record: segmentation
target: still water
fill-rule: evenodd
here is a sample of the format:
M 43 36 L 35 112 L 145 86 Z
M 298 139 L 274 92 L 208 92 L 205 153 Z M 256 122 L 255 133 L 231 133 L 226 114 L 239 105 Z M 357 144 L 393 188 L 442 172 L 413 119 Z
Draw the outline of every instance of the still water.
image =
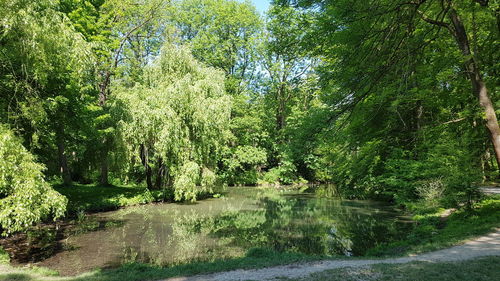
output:
M 92 215 L 82 222 L 82 230 L 70 234 L 61 241 L 64 249 L 37 264 L 57 270 L 63 275 L 76 274 L 100 267 L 112 267 L 129 262 L 141 262 L 165 266 L 184 263 L 245 256 L 249 249 L 260 248 L 324 255 L 363 255 L 365 251 L 379 243 L 392 240 L 403 234 L 408 227 L 408 220 L 393 207 L 380 202 L 368 201 L 344 200 L 320 197 L 313 192 L 286 191 L 267 188 L 243 187 L 232 187 L 222 197 L 202 200 L 192 204 L 153 204 L 127 208 L 116 211 Z M 85 225 L 97 224 L 104 227 L 85 229 Z

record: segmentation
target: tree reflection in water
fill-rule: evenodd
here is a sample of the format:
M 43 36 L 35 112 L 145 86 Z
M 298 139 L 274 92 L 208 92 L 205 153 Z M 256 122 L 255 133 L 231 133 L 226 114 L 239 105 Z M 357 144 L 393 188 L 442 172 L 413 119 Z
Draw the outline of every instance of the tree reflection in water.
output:
M 379 243 L 392 240 L 406 231 L 408 225 L 398 218 L 399 212 L 384 204 L 370 201 L 356 201 L 342 200 L 334 197 L 335 193 L 327 189 L 318 189 L 318 195 L 311 192 L 287 191 L 265 188 L 238 187 L 229 189 L 223 198 L 202 200 L 194 204 L 168 204 L 146 205 L 122 209 L 117 211 L 97 214 L 90 216 L 96 220 L 106 222 L 121 222 L 111 227 L 106 227 L 82 233 L 74 233 L 64 239 L 66 251 L 58 252 L 38 264 L 59 271 L 63 274 L 74 274 L 90 270 L 97 267 L 111 267 L 130 262 L 139 262 L 165 266 L 200 261 L 207 261 L 258 254 L 260 249 L 295 252 L 313 255 L 362 255 L 370 248 Z
M 389 241 L 404 232 L 406 227 L 396 216 L 395 211 L 386 206 L 366 201 L 346 201 L 328 198 L 319 198 L 309 194 L 290 193 L 267 189 L 259 189 L 249 200 L 253 200 L 253 208 L 241 208 L 246 204 L 239 201 L 225 200 L 225 206 L 215 212 L 209 208 L 203 212 L 196 210 L 164 210 L 152 216 L 147 209 L 133 209 L 126 216 L 135 215 L 142 216 L 143 224 L 135 230 L 124 227 L 115 239 L 123 242 L 123 262 L 138 261 L 161 265 L 169 265 L 197 261 L 211 261 L 217 259 L 243 256 L 251 248 L 265 248 L 277 251 L 289 251 L 315 255 L 363 255 L 365 251 L 379 243 Z M 127 235 L 141 237 L 139 244 L 132 239 L 127 239 Z M 158 223 L 157 216 L 172 218 Z

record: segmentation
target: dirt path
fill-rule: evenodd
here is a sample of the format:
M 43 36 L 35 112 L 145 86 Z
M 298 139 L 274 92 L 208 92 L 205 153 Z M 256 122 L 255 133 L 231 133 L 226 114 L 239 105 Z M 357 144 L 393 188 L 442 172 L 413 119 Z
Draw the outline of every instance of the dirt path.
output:
M 482 192 L 486 194 L 500 194 L 500 187 L 482 187 L 480 188 L 481 192 Z
M 374 260 L 370 259 L 332 260 L 282 266 L 253 270 L 237 270 L 212 274 L 187 277 L 177 277 L 164 280 L 165 281 L 228 281 L 251 280 L 271 280 L 279 277 L 296 278 L 305 277 L 313 273 L 320 272 L 326 270 L 347 267 L 358 267 L 381 263 L 392 264 L 406 263 L 416 261 L 443 262 L 466 260 L 484 256 L 500 256 L 500 228 L 493 233 L 468 242 L 462 245 L 414 256 Z

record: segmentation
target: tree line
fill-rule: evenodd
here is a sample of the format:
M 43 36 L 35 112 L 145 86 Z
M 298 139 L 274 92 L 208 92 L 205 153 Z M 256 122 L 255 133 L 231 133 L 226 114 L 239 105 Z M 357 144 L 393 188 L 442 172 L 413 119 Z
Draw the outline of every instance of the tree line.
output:
M 67 200 L 52 189 L 49 185 L 80 183 L 105 185 L 130 183 L 145 186 L 151 190 L 162 190 L 170 200 L 193 200 L 226 185 L 289 184 L 313 182 L 333 182 L 346 197 L 386 199 L 402 204 L 420 200 L 439 205 L 455 205 L 471 199 L 477 182 L 497 179 L 500 159 L 500 131 L 496 115 L 499 62 L 500 2 L 478 0 L 375 0 L 371 1 L 275 0 L 265 15 L 260 15 L 251 3 L 232 0 L 43 0 L 37 1 L 1 0 L 0 18 L 0 224 L 5 233 L 19 231 L 40 220 L 63 215 Z

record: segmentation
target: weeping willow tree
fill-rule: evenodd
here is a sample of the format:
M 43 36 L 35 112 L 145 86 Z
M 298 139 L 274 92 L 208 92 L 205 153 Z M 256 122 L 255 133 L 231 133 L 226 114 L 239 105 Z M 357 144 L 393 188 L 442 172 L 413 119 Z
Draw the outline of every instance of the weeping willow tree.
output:
M 66 208 L 67 200 L 66 198 L 51 188 L 49 184 L 44 181 L 43 174 L 44 166 L 36 162 L 33 155 L 26 150 L 21 143 L 20 139 L 16 138 L 13 133 L 4 126 L 0 125 L 0 234 L 5 235 L 15 232 L 24 230 L 33 224 L 49 217 L 56 219 L 63 216 Z
M 143 82 L 136 85 L 132 88 L 118 88 L 113 103 L 113 112 L 119 119 L 119 135 L 122 143 L 132 164 L 137 163 L 141 166 L 149 189 L 168 187 L 173 189 L 176 200 L 196 200 L 197 195 L 204 192 L 211 192 L 216 181 L 217 163 L 218 155 L 227 138 L 231 107 L 231 97 L 224 92 L 224 74 L 220 71 L 205 66 L 193 58 L 188 48 L 167 44 L 162 49 L 161 54 L 144 72 Z
M 58 11 L 60 2 L 52 0 L 27 1 L 21 0 L 1 0 L 0 16 L 0 122 L 9 124 L 23 140 L 28 150 L 37 154 L 39 160 L 47 166 L 49 174 L 60 174 L 64 183 L 69 184 L 72 179 L 70 169 L 72 163 L 68 156 L 68 151 L 83 151 L 83 147 L 70 141 L 74 139 L 83 139 L 81 128 L 90 123 L 85 118 L 88 105 L 93 102 L 93 90 L 90 82 L 92 73 L 92 58 L 90 45 L 84 41 L 82 35 L 73 28 L 64 14 Z

